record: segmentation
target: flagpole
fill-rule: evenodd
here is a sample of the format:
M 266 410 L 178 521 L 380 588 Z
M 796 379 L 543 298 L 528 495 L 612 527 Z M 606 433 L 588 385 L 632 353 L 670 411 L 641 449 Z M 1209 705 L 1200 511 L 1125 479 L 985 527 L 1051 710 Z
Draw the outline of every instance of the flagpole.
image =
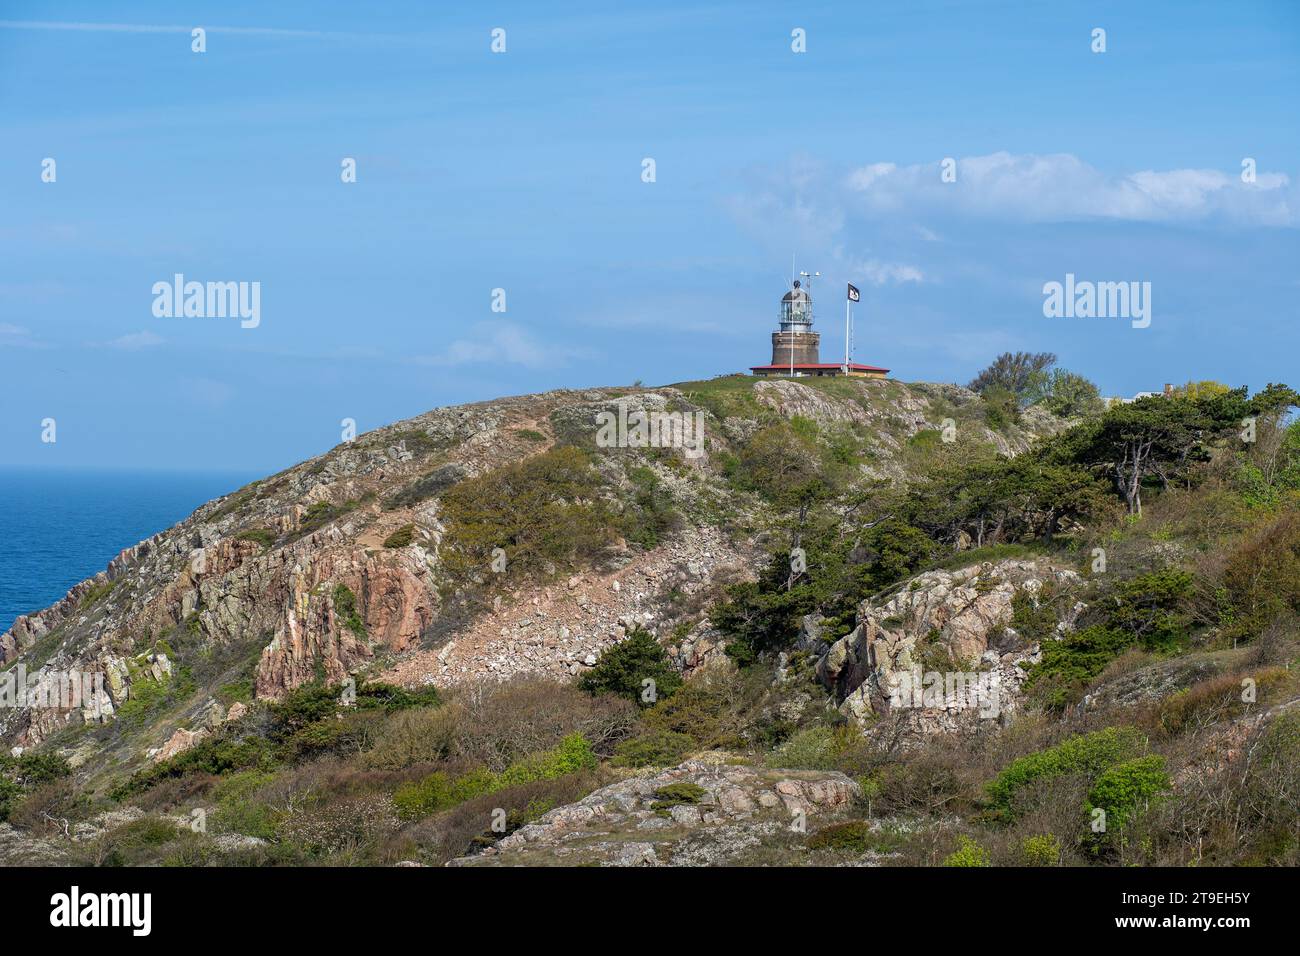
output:
M 849 345 L 851 313 L 851 300 L 848 296 L 846 290 L 846 321 L 845 344 L 845 353 L 844 374 L 847 378 L 849 374 L 849 364 L 850 360 L 849 351 Z

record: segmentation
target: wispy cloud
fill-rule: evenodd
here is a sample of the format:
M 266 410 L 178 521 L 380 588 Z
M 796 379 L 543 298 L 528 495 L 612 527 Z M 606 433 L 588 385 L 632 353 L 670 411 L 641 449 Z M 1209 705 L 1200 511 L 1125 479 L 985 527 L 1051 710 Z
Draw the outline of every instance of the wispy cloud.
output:
M 900 166 L 884 161 L 853 168 L 844 179 L 846 198 L 862 211 L 875 215 L 950 215 L 1027 222 L 1059 222 L 1101 220 L 1148 222 L 1188 222 L 1217 219 L 1253 225 L 1300 226 L 1300 196 L 1285 173 L 1259 171 L 1252 183 L 1243 182 L 1239 171 L 1204 169 L 1143 170 L 1126 173 L 1107 173 L 1070 154 L 1037 155 L 1002 152 L 956 160 L 956 182 L 943 182 L 940 162 Z
M 0 323 L 0 347 L 19 348 L 40 348 L 45 347 L 43 343 L 36 339 L 32 334 L 30 330 L 25 327 L 9 323 Z
M 469 337 L 452 341 L 442 353 L 429 356 L 419 356 L 414 359 L 417 364 L 437 366 L 492 363 L 537 368 L 563 366 L 573 361 L 595 358 L 595 353 L 588 349 L 542 342 L 527 331 L 515 325 L 500 325 L 495 327 L 481 326 Z
M 123 335 L 105 344 L 109 347 L 122 350 L 135 351 L 160 345 L 165 341 L 162 337 L 148 330 Z
M 186 25 L 60 21 L 0 20 L 0 29 L 48 31 L 103 32 L 134 34 L 168 34 L 177 33 L 190 34 L 195 27 L 202 27 L 207 33 L 275 37 L 321 38 L 406 39 L 403 35 L 391 34 L 356 33 L 261 27 L 211 26 L 201 23 Z

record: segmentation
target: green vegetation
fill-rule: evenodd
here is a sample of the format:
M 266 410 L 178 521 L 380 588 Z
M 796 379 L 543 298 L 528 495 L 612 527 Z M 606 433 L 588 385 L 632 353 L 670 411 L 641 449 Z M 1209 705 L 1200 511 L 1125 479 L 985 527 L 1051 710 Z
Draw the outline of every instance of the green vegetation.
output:
M 354 701 L 320 679 L 272 701 L 254 699 L 256 663 L 274 631 L 225 639 L 225 608 L 203 605 L 178 622 L 159 614 L 135 619 L 121 640 L 133 677 L 113 723 L 66 726 L 22 758 L 0 757 L 0 816 L 25 837 L 50 839 L 77 864 L 445 864 L 641 768 L 670 768 L 688 759 L 806 777 L 836 770 L 861 785 L 860 798 L 816 818 L 806 839 L 782 826 L 744 859 L 755 865 L 849 863 L 848 855 L 888 854 L 890 865 L 986 866 L 1300 864 L 1294 794 L 1300 791 L 1300 718 L 1283 706 L 1300 694 L 1300 428 L 1288 420 L 1295 393 L 1276 385 L 1255 395 L 1212 382 L 1189 383 L 1168 396 L 1103 410 L 1095 385 L 1034 355 L 1007 356 L 981 374 L 979 399 L 945 386 L 816 379 L 795 383 L 799 404 L 745 376 L 682 385 L 689 401 L 713 414 L 708 457 L 691 463 L 660 448 L 607 454 L 591 446 L 591 425 L 558 401 L 545 431 L 512 430 L 517 461 L 471 478 L 423 428 L 396 429 L 383 438 L 425 457 L 420 474 L 383 501 L 392 510 L 439 497 L 445 605 L 420 645 L 435 651 L 494 597 L 529 600 L 529 587 L 587 567 L 604 573 L 672 540 L 687 520 L 765 549 L 745 567 L 713 562 L 709 579 L 670 568 L 649 598 L 668 645 L 717 629 L 733 664 L 698 668 L 684 681 L 656 636 L 636 627 L 572 683 L 530 680 L 414 691 L 360 680 Z M 814 674 L 825 646 L 854 628 L 863 601 L 883 606 L 919 573 L 1012 559 L 1081 570 L 1011 594 L 1007 630 L 991 636 L 999 654 L 1039 647 L 1037 663 L 1025 663 L 1027 704 L 975 733 L 914 735 L 907 714 L 880 709 L 850 723 Z M 195 728 L 209 698 L 246 703 L 246 716 L 216 728 L 188 751 L 154 765 L 142 756 L 181 727 Z M 383 597 L 347 580 L 317 587 L 344 633 L 365 640 L 369 605 Z M 390 549 L 412 545 L 423 518 L 367 513 L 350 522 Z M 970 670 L 937 630 L 913 634 L 912 661 L 927 670 Z M 710 803 L 700 779 L 662 785 L 648 802 L 663 816 Z M 116 799 L 144 815 L 89 840 L 61 841 L 56 830 L 98 820 Z M 367 499 L 311 505 L 297 535 L 329 524 L 381 493 L 377 485 Z M 28 648 L 23 661 L 54 660 L 78 633 L 67 621 Z M 169 823 L 202 806 L 214 833 L 256 836 L 258 841 L 218 840 Z M 143 676 L 142 647 L 167 654 L 173 675 L 159 682 Z M 818 398 L 854 403 L 868 414 L 850 423 L 824 414 Z M 270 549 L 280 536 L 248 518 L 234 536 Z M 56 753 L 81 754 L 94 746 L 106 757 L 72 775 Z M 250 488 L 217 511 L 270 514 Z M 286 473 L 262 489 L 287 505 L 299 491 Z M 988 445 L 986 424 L 1021 453 L 1008 459 Z M 880 624 L 895 635 L 918 617 L 889 611 Z M 983 570 L 970 586 L 983 597 L 1004 585 Z M 91 588 L 82 608 L 103 606 L 112 582 Z M 375 645 L 374 673 L 393 665 L 389 650 Z M 1025 448 L 1030 428 L 1064 429 Z
M 403 817 L 418 818 L 444 810 L 479 796 L 537 781 L 548 780 L 596 768 L 597 760 L 590 743 L 580 734 L 571 734 L 554 749 L 511 765 L 501 774 L 482 769 L 452 777 L 440 770 L 419 782 L 402 786 L 393 794 L 393 803 Z
M 443 493 L 465 477 L 465 472 L 459 465 L 447 464 L 435 468 L 386 499 L 383 504 L 384 510 L 393 510 L 410 507 Z
M 236 534 L 236 540 L 245 540 L 255 542 L 265 549 L 273 546 L 276 540 L 276 534 L 268 528 L 262 527 L 247 529 Z
M 643 707 L 652 705 L 659 700 L 670 698 L 682 685 L 682 678 L 655 637 L 639 626 L 634 626 L 625 639 L 602 652 L 594 666 L 579 677 L 579 688 L 591 694 L 611 693 L 628 699 Z
M 1165 758 L 1159 755 L 1149 755 L 1119 763 L 1101 772 L 1089 792 L 1087 809 L 1090 813 L 1099 808 L 1105 811 L 1105 828 L 1100 838 L 1108 843 L 1123 840 L 1125 832 L 1138 816 L 1148 808 L 1153 800 L 1172 787 L 1165 769 Z
M 1024 865 L 1034 867 L 1048 867 L 1060 865 L 1062 849 L 1059 839 L 1052 834 L 1041 834 L 1024 838 L 1020 847 L 1021 857 Z
M 960 835 L 958 839 L 958 848 L 942 860 L 942 865 L 946 867 L 986 867 L 991 865 L 988 852 L 976 841 L 965 835 Z
M 458 585 L 493 576 L 494 551 L 501 548 L 506 562 L 503 576 L 515 581 L 554 576 L 561 569 L 588 565 L 616 536 L 620 522 L 604 496 L 606 482 L 594 468 L 587 453 L 565 445 L 457 484 L 442 496 L 447 546 L 442 556 L 448 574 Z
M 409 523 L 398 528 L 394 531 L 384 540 L 383 544 L 385 548 L 404 548 L 410 545 L 414 541 L 416 530 L 416 525 Z
M 367 634 L 365 624 L 358 612 L 355 594 L 344 584 L 340 583 L 335 586 L 332 594 L 335 614 L 345 627 L 360 638 L 366 638 Z
M 85 592 L 78 605 L 79 610 L 85 610 L 104 600 L 114 590 L 118 583 L 115 579 L 94 584 Z
M 418 456 L 427 456 L 448 447 L 448 441 L 434 438 L 421 428 L 408 428 L 393 432 L 386 436 L 387 443 L 395 444 L 403 443 L 407 450 Z
M 699 785 L 688 782 L 679 782 L 660 787 L 655 793 L 655 799 L 651 805 L 651 809 L 661 816 L 669 816 L 668 811 L 675 806 L 691 806 L 699 804 L 707 794 L 707 790 Z
M 1054 747 L 1025 756 L 1011 763 L 987 786 L 988 808 L 991 819 L 1012 820 L 1018 813 L 1017 799 L 1031 784 L 1072 774 L 1094 777 L 1110 767 L 1139 753 L 1146 747 L 1146 740 L 1136 729 L 1129 727 L 1111 727 L 1085 735 L 1071 738 Z
M 43 785 L 68 776 L 72 772 L 65 758 L 55 753 L 47 752 L 33 752 L 14 757 L 0 752 L 0 823 L 8 821 L 12 811 L 24 796 Z

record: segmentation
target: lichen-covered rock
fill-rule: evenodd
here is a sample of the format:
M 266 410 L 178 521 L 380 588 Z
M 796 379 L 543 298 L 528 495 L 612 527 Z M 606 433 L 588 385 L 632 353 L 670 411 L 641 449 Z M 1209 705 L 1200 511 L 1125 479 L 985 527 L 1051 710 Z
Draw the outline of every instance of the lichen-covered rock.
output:
M 1056 568 L 1045 561 L 1008 560 L 976 564 L 957 570 L 936 570 L 915 576 L 883 599 L 871 599 L 860 605 L 856 629 L 833 643 L 816 663 L 817 680 L 832 691 L 842 713 L 866 727 L 884 713 L 907 718 L 915 730 L 927 733 L 954 730 L 988 718 L 1002 721 L 1019 707 L 1026 665 L 1038 659 L 1039 647 L 1022 642 L 1009 626 L 1013 615 L 1013 598 L 1022 591 L 1034 599 L 1048 581 L 1058 588 L 1078 586 L 1080 579 L 1075 571 Z M 1077 604 L 1060 626 L 1069 628 L 1082 606 Z
M 453 860 L 450 865 L 682 865 L 696 863 L 702 853 L 713 863 L 738 862 L 740 855 L 783 827 L 802 834 L 809 818 L 830 818 L 848 811 L 861 792 L 858 784 L 840 772 L 763 769 L 693 760 L 650 776 L 638 776 L 601 788 L 575 804 L 554 809 L 475 856 Z M 694 794 L 693 799 L 682 799 L 682 792 Z

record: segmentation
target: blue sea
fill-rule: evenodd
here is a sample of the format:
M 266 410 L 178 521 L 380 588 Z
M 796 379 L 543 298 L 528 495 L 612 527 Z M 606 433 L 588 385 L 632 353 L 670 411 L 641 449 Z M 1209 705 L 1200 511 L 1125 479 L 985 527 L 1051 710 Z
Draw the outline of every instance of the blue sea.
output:
M 4 468 L 0 470 L 0 634 L 9 628 L 17 615 L 42 609 L 60 600 L 72 585 L 101 571 L 122 550 L 186 518 L 201 504 L 235 490 L 259 476 L 243 473 L 180 473 Z

